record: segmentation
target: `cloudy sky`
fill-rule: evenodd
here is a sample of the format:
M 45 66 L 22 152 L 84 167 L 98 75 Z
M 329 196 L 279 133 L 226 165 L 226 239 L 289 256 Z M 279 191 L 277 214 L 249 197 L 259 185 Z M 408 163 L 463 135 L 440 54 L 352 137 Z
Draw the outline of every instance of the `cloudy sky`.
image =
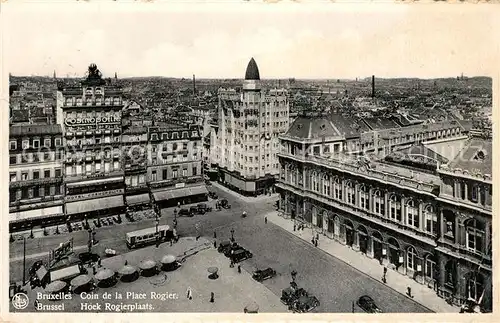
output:
M 485 6 L 446 6 L 368 5 L 364 6 L 326 5 L 252 5 L 248 4 L 217 6 L 212 5 L 166 6 L 157 4 L 95 5 L 76 3 L 72 5 L 4 6 L 2 23 L 4 68 L 14 75 L 52 75 L 54 70 L 60 75 L 82 76 L 90 62 L 96 63 L 105 76 L 113 76 L 115 71 L 121 76 L 158 76 L 189 77 L 194 74 L 201 78 L 242 78 L 248 61 L 252 57 L 256 58 L 262 78 L 288 77 L 305 78 L 346 78 L 365 77 L 373 74 L 383 77 L 433 77 L 466 75 L 492 75 L 493 69 L 498 70 L 498 34 L 494 29 L 499 17 Z

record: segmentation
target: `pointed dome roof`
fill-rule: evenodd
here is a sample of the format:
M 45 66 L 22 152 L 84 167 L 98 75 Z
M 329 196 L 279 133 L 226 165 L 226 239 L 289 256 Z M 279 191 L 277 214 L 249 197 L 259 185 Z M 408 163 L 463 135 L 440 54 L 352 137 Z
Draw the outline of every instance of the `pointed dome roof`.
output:
M 245 80 L 260 80 L 260 76 L 258 67 L 254 59 L 252 57 L 247 66 L 245 77 Z

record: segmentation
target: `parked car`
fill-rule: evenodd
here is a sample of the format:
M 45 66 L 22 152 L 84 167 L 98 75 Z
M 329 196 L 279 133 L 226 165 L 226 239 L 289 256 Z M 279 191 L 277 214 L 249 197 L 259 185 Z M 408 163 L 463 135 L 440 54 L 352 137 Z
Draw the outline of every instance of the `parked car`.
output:
M 206 213 L 205 212 L 204 210 L 200 210 L 197 206 L 194 206 L 190 207 L 189 211 L 191 216 L 192 216 L 200 214 L 202 215 Z
M 183 209 L 180 209 L 177 215 L 180 217 L 182 216 L 191 217 L 194 215 L 192 214 L 191 214 L 190 210 L 182 208 Z
M 197 207 L 199 211 L 199 212 L 203 212 L 205 213 L 210 212 L 212 211 L 212 207 L 209 206 L 205 203 L 200 203 L 196 205 L 198 206 Z
M 231 206 L 228 201 L 227 199 L 222 199 L 220 202 L 221 207 L 225 209 L 230 209 L 231 207 Z
M 225 256 L 229 258 L 236 250 L 243 249 L 243 250 L 245 249 L 236 243 L 231 243 L 229 247 L 230 248 L 225 249 L 224 254 Z
M 319 300 L 314 296 L 307 295 L 303 295 L 293 302 L 291 307 L 292 311 L 302 313 L 310 312 L 311 311 L 315 308 L 319 306 L 320 304 Z
M 364 295 L 359 298 L 357 302 L 357 305 L 366 312 L 369 313 L 382 313 L 382 312 L 375 303 L 375 302 L 370 296 L 366 295 Z
M 211 192 L 211 190 L 208 194 L 209 197 L 213 199 L 217 199 L 218 197 L 218 196 L 215 192 Z
M 99 261 L 100 257 L 98 254 L 87 252 L 82 252 L 84 253 L 80 253 L 78 256 L 82 263 L 85 264 L 94 263 Z
M 275 270 L 271 268 L 268 268 L 263 270 L 258 270 L 254 272 L 252 276 L 256 281 L 261 282 L 267 279 L 269 279 L 277 275 Z
M 231 242 L 229 240 L 225 240 L 220 242 L 218 247 L 217 249 L 219 253 L 223 253 L 225 254 L 227 250 L 230 250 L 231 246 Z
M 297 288 L 289 287 L 282 290 L 282 295 L 280 299 L 283 304 L 290 306 L 300 297 L 308 294 L 307 293 L 303 288 Z
M 234 263 L 237 263 L 253 257 L 253 254 L 249 251 L 245 249 L 242 248 L 240 249 L 235 250 L 231 257 Z

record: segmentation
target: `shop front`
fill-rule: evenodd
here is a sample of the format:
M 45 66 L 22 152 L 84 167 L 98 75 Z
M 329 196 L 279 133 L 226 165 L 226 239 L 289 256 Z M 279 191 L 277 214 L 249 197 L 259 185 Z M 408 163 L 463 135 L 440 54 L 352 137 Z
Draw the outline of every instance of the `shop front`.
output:
M 208 200 L 208 191 L 205 185 L 200 185 L 198 186 L 161 189 L 153 191 L 152 192 L 155 203 L 162 208 L 173 207 L 180 205 L 205 202 Z
M 29 209 L 22 211 L 10 212 L 9 217 L 9 228 L 11 232 L 14 232 L 29 229 L 33 227 L 42 226 L 47 226 L 52 224 L 63 223 L 64 221 L 64 214 L 62 205 L 33 209 Z
M 66 215 L 70 217 L 71 220 L 83 219 L 85 217 L 89 219 L 92 218 L 97 218 L 105 216 L 111 216 L 120 214 L 124 213 L 124 206 L 123 195 L 114 195 L 116 196 L 111 196 L 94 199 L 82 200 L 71 202 L 67 202 L 65 206 L 66 211 Z

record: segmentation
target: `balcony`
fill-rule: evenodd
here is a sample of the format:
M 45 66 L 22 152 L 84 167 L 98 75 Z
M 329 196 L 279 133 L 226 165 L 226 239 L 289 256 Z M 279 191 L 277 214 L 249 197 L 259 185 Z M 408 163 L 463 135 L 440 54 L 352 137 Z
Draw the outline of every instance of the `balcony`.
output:
M 300 162 L 314 164 L 328 168 L 332 168 L 340 172 L 346 172 L 356 176 L 361 176 L 371 180 L 376 180 L 385 183 L 389 183 L 404 189 L 411 189 L 418 193 L 422 193 L 423 192 L 434 195 L 435 190 L 439 188 L 439 185 L 415 179 L 405 176 L 395 174 L 399 171 L 406 170 L 402 168 L 374 163 L 375 167 L 372 169 L 369 167 L 359 167 L 357 160 L 348 160 L 344 161 L 340 159 L 328 158 L 311 155 L 305 156 L 299 156 L 290 154 L 291 153 L 280 151 L 277 156 L 295 160 Z M 419 173 L 415 178 L 421 178 L 422 174 Z
M 115 177 L 124 176 L 124 171 L 122 170 L 117 170 L 119 171 L 115 171 L 104 173 L 97 173 L 86 175 L 88 174 L 82 174 L 74 176 L 65 177 L 64 180 L 66 183 L 77 182 L 85 180 L 97 179 L 102 178 L 108 178 Z
M 54 178 L 43 178 L 27 180 L 24 180 L 12 182 L 9 183 L 9 188 L 16 188 L 29 186 L 40 185 L 46 185 L 51 184 L 62 183 L 63 181 L 63 177 L 56 177 Z
M 192 184 L 200 183 L 204 182 L 203 178 L 200 176 L 194 176 L 192 177 L 178 178 L 174 179 L 159 181 L 150 183 L 150 187 L 153 188 L 165 187 L 174 186 L 177 184 L 183 183 L 187 185 Z

